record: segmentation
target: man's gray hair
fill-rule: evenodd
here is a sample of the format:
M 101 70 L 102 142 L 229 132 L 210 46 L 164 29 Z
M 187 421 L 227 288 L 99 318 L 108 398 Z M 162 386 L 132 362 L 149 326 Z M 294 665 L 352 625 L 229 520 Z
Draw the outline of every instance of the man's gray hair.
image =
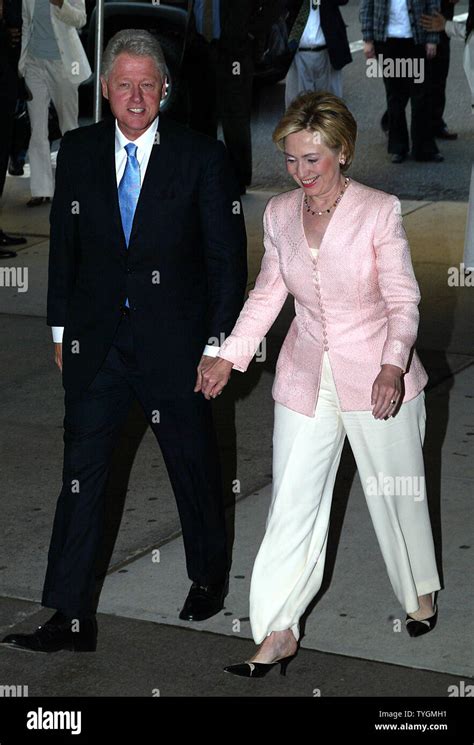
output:
M 110 39 L 103 54 L 101 69 L 101 73 L 107 80 L 109 76 L 118 55 L 125 53 L 136 56 L 152 57 L 155 63 L 162 80 L 167 73 L 166 61 L 161 46 L 158 41 L 150 32 L 140 29 L 126 29 L 118 32 Z

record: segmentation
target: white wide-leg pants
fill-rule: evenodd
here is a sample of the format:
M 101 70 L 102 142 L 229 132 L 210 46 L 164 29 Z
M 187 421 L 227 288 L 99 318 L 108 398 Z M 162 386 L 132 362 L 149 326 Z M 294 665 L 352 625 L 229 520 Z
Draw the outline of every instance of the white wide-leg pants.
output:
M 385 420 L 374 420 L 371 411 L 341 412 L 328 355 L 324 353 L 320 390 L 314 418 L 302 415 L 276 402 L 273 441 L 273 487 L 265 534 L 253 568 L 250 593 L 250 621 L 254 640 L 259 645 L 272 631 L 290 629 L 299 640 L 299 619 L 320 588 L 324 569 L 333 488 L 346 434 L 349 439 L 378 541 L 394 593 L 408 614 L 419 608 L 418 596 L 440 589 L 426 495 L 422 447 L 425 430 L 425 409 L 424 392 L 402 405 L 396 416 Z
M 78 127 L 78 85 L 71 82 L 66 76 L 61 60 L 52 60 L 36 58 L 28 54 L 25 65 L 25 81 L 32 93 L 33 99 L 27 103 L 31 127 L 31 134 L 28 151 L 30 166 L 30 187 L 32 197 L 52 197 L 54 192 L 54 183 L 51 162 L 50 145 L 48 137 L 48 117 L 49 105 L 52 100 L 58 115 L 59 127 L 63 136 L 68 131 Z

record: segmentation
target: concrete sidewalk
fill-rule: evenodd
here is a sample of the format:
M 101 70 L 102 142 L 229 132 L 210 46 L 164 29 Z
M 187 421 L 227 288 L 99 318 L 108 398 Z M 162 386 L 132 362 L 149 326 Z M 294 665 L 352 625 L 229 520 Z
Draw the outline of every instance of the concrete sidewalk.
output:
M 427 475 L 435 536 L 446 589 L 439 594 L 440 618 L 436 632 L 417 640 L 395 631 L 393 622 L 403 617 L 391 590 L 349 451 L 345 451 L 335 492 L 332 527 L 323 592 L 307 617 L 301 652 L 290 667 L 286 681 L 275 673 L 256 686 L 220 673 L 223 665 L 249 657 L 248 590 L 251 566 L 263 532 L 271 479 L 272 385 L 275 359 L 292 315 L 291 301 L 286 304 L 267 339 L 267 360 L 252 364 L 245 376 L 237 373 L 215 406 L 228 504 L 230 534 L 235 523 L 234 560 L 225 611 L 206 623 L 193 625 L 179 623 L 177 616 L 188 588 L 176 508 L 159 450 L 137 406 L 131 412 L 115 458 L 107 496 L 108 530 L 103 562 L 110 562 L 99 609 L 100 639 L 96 655 L 61 654 L 43 657 L 2 648 L 2 682 L 29 685 L 29 695 L 148 695 L 156 687 L 165 695 L 311 696 L 316 688 L 325 696 L 448 696 L 448 687 L 472 676 L 472 595 L 466 586 L 471 560 L 474 412 L 474 288 L 447 285 L 448 270 L 461 262 L 467 204 L 456 202 L 402 202 L 404 221 L 423 298 L 418 349 L 431 378 L 428 393 Z M 16 258 L 1 265 L 28 268 L 28 291 L 22 293 L 11 287 L 0 287 L 0 322 L 2 326 L 4 398 L 0 418 L 4 436 L 3 488 L 0 497 L 4 528 L 0 556 L 0 634 L 14 627 L 29 629 L 50 615 L 39 606 L 55 503 L 59 492 L 62 461 L 63 390 L 53 362 L 50 331 L 45 324 L 49 208 L 25 209 L 28 180 L 9 179 L 0 222 L 4 230 L 28 234 L 29 241 Z M 249 287 L 254 282 L 263 252 L 261 215 L 271 192 L 251 192 L 243 198 L 249 242 Z M 151 562 L 150 552 L 160 548 L 160 563 Z M 232 490 L 233 479 L 239 478 L 240 490 L 235 496 Z

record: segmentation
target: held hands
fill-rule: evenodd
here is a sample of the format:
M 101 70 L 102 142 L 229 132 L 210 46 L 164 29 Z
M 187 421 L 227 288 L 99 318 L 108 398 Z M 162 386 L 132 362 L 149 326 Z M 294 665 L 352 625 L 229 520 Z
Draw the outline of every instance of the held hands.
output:
M 222 392 L 230 377 L 233 363 L 222 358 L 203 355 L 197 369 L 197 377 L 194 392 L 201 391 L 207 400 L 214 398 Z
M 62 371 L 62 343 L 54 343 L 54 360 L 60 371 Z
M 397 408 L 400 401 L 402 391 L 401 378 L 403 374 L 403 370 L 397 366 L 388 364 L 383 364 L 380 372 L 375 380 L 372 388 L 371 401 L 373 408 L 372 413 L 375 419 L 385 419 L 392 415 Z M 391 401 L 395 401 L 392 405 Z

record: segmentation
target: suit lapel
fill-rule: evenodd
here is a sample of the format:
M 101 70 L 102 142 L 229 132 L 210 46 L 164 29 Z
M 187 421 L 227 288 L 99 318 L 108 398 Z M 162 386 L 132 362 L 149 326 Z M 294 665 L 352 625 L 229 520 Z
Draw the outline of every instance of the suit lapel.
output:
M 120 248 L 126 249 L 126 243 L 121 220 L 116 177 L 115 156 L 115 120 L 111 117 L 105 123 L 97 166 L 100 172 L 99 178 L 101 186 L 100 193 L 103 198 L 104 204 L 104 208 L 103 213 L 104 219 L 110 221 L 110 234 L 118 237 L 120 244 Z
M 138 202 L 136 207 L 130 240 L 131 245 L 138 227 L 146 224 L 156 204 L 156 200 L 161 196 L 172 196 L 173 186 L 171 182 L 171 176 L 175 169 L 172 167 L 176 154 L 171 146 L 172 133 L 169 124 L 160 113 L 157 142 L 152 147 L 144 179 L 141 188 Z

